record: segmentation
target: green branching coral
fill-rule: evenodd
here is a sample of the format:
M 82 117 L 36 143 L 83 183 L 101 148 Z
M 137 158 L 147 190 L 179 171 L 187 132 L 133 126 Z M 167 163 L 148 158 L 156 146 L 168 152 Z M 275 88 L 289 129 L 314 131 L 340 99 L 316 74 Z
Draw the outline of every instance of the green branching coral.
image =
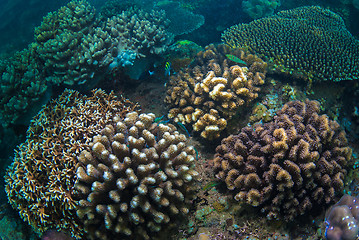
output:
M 36 52 L 31 44 L 30 47 L 21 51 L 17 52 L 14 56 L 9 59 L 4 59 L 0 60 L 0 80 L 1 84 L 0 93 L 0 117 L 1 125 L 6 127 L 10 124 L 16 123 L 17 120 L 26 113 L 35 102 L 38 102 L 47 90 L 47 86 L 43 76 L 42 68 L 36 56 Z
M 222 40 L 232 47 L 238 47 L 246 49 L 253 53 L 266 56 L 272 60 L 274 69 L 280 72 L 294 73 L 298 73 L 310 80 L 324 81 L 327 80 L 332 81 L 353 80 L 359 78 L 359 43 L 346 28 L 343 19 L 338 15 L 328 10 L 315 6 L 303 7 L 281 12 L 273 16 L 256 20 L 246 24 L 239 24 L 228 29 L 222 34 Z
M 40 26 L 35 29 L 35 40 L 37 44 L 37 51 L 44 64 L 47 75 L 47 80 L 57 84 L 64 83 L 70 85 L 83 81 L 87 78 L 89 74 L 86 67 L 84 67 L 85 61 L 84 54 L 81 50 L 81 45 L 85 40 L 84 36 L 89 33 L 95 22 L 95 9 L 86 1 L 77 1 L 75 0 L 70 2 L 65 6 L 54 12 L 50 12 L 43 20 Z

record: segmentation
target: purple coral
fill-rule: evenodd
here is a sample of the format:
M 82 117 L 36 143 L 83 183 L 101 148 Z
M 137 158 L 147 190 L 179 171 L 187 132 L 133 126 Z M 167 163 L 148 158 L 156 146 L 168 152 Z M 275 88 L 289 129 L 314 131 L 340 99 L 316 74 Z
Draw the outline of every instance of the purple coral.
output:
M 358 237 L 359 229 L 358 223 L 359 211 L 359 203 L 358 198 L 348 195 L 344 195 L 340 200 L 327 211 L 326 216 L 326 225 L 327 223 L 325 235 L 328 240 L 354 240 Z

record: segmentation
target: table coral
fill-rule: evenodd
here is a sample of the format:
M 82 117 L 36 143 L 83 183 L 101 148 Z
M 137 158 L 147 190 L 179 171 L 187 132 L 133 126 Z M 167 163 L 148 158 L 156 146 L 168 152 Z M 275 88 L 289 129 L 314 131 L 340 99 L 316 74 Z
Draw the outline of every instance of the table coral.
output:
M 326 115 L 319 115 L 319 102 L 306 100 L 305 102 L 295 101 L 285 104 L 270 123 L 243 128 L 239 134 L 230 136 L 222 141 L 222 144 L 217 147 L 214 163 L 216 177 L 225 182 L 228 189 L 233 192 L 237 201 L 260 207 L 262 212 L 266 214 L 269 219 L 281 219 L 292 220 L 299 215 L 303 215 L 314 209 L 321 209 L 336 200 L 342 193 L 344 186 L 344 177 L 348 163 L 351 158 L 351 150 L 348 146 L 347 140 L 338 123 L 329 119 Z
M 251 54 L 247 54 L 237 49 L 231 49 L 227 46 L 223 45 L 209 45 L 202 51 L 198 53 L 192 67 L 189 67 L 172 76 L 168 85 L 167 95 L 165 101 L 170 107 L 168 117 L 185 124 L 191 124 L 194 130 L 200 133 L 202 137 L 211 140 L 219 137 L 221 132 L 226 128 L 227 122 L 233 115 L 237 114 L 241 107 L 248 106 L 253 100 L 257 98 L 260 90 L 260 85 L 264 84 L 266 69 L 266 63 L 256 56 Z M 227 59 L 229 55 L 238 57 L 248 65 L 246 66 Z
M 359 78 L 359 43 L 346 28 L 344 21 L 340 16 L 329 10 L 314 6 L 310 6 L 280 12 L 273 16 L 256 20 L 246 24 L 240 24 L 233 26 L 225 31 L 222 35 L 222 41 L 232 47 L 238 47 L 246 49 L 253 53 L 265 56 L 273 61 L 273 67 L 275 71 L 280 72 L 298 73 L 311 81 L 312 80 L 322 81 L 326 80 L 330 81 L 353 80 Z
M 189 211 L 187 207 L 189 197 L 190 187 L 198 173 L 194 169 L 195 153 L 194 148 L 185 144 L 186 138 L 183 134 L 179 134 L 174 125 L 154 124 L 155 114 L 140 114 L 133 112 L 127 114 L 125 120 L 115 117 L 112 124 L 108 125 L 89 143 L 90 150 L 83 150 L 79 157 L 80 166 L 77 170 L 77 180 L 75 187 L 80 196 L 79 207 L 76 215 L 84 222 L 85 230 L 91 239 L 115 239 L 119 238 L 150 239 L 179 214 L 185 214 Z
M 22 219 L 30 224 L 36 232 L 42 233 L 51 228 L 68 232 L 79 239 L 83 233 L 82 224 L 76 216 L 77 202 L 73 195 L 76 176 L 76 169 L 79 162 L 77 158 L 82 150 L 89 149 L 88 144 L 94 136 L 98 134 L 106 124 L 110 124 L 114 116 L 124 117 L 126 113 L 138 109 L 138 106 L 120 97 L 116 97 L 113 93 L 107 94 L 101 90 L 93 90 L 90 96 L 83 96 L 72 90 L 65 90 L 63 94 L 43 107 L 41 111 L 34 117 L 27 131 L 27 139 L 24 143 L 20 144 L 15 152 L 14 160 L 7 170 L 5 178 L 7 196 L 12 207 L 18 210 Z

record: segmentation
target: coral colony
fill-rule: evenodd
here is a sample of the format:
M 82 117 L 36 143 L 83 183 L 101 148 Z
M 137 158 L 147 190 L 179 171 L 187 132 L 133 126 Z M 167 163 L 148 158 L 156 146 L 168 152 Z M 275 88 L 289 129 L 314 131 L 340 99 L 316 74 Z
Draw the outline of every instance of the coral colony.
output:
M 296 101 L 287 103 L 277 114 L 273 121 L 265 124 L 242 128 L 239 134 L 230 136 L 222 140 L 222 144 L 217 147 L 214 162 L 216 177 L 226 183 L 228 189 L 232 191 L 236 200 L 245 202 L 253 206 L 259 206 L 269 219 L 280 219 L 293 220 L 296 216 L 305 214 L 312 209 L 333 203 L 337 194 L 343 191 L 344 183 L 345 169 L 351 157 L 351 150 L 348 146 L 345 135 L 337 122 L 329 120 L 326 115 L 319 115 L 319 106 L 318 102 L 306 100 L 305 102 Z
M 184 124 L 191 124 L 194 131 L 200 132 L 201 137 L 210 140 L 218 138 L 227 125 L 227 121 L 237 112 L 246 106 L 249 106 L 252 101 L 257 98 L 260 87 L 264 82 L 267 64 L 263 60 L 252 54 L 246 54 L 242 51 L 237 49 L 231 49 L 227 46 L 223 45 L 216 46 L 210 45 L 203 51 L 199 52 L 194 62 L 194 67 L 182 70 L 176 75 L 171 77 L 168 87 L 167 95 L 164 101 L 170 105 L 168 117 Z M 239 66 L 235 61 L 230 61 L 227 57 L 228 54 L 237 55 L 249 66 Z
M 328 10 L 318 7 L 304 7 L 286 11 L 282 11 L 274 15 L 256 20 L 247 24 L 242 24 L 236 25 L 228 29 L 221 35 L 224 42 L 232 47 L 239 47 L 244 48 L 255 54 L 265 55 L 275 66 L 277 72 L 298 72 L 310 80 L 323 81 L 332 81 L 351 80 L 359 78 L 359 43 L 346 28 L 344 21 L 340 16 Z M 251 40 L 256 38 L 256 42 Z
M 177 38 L 205 25 L 204 17 L 191 11 L 212 1 L 161 1 L 146 9 L 141 1 L 128 2 L 112 0 L 98 13 L 86 0 L 72 0 L 67 5 L 47 14 L 34 32 L 34 41 L 25 49 L 0 62 L 0 120 L 3 127 L 16 129 L 31 117 L 23 142 L 16 147 L 12 162 L 4 172 L 6 197 L 11 206 L 39 237 L 45 240 L 55 239 L 102 240 L 129 239 L 144 240 L 169 238 L 174 235 L 180 239 L 290 239 L 287 222 L 301 229 L 293 235 L 306 239 L 305 228 L 319 219 L 314 239 L 353 240 L 358 238 L 359 204 L 357 196 L 343 195 L 347 188 L 357 188 L 359 175 L 354 167 L 356 151 L 350 147 L 351 140 L 340 125 L 342 115 L 356 99 L 348 101 L 345 96 L 335 96 L 335 101 L 343 97 L 341 104 L 331 104 L 334 96 L 317 97 L 311 86 L 323 84 L 343 84 L 344 91 L 359 95 L 355 81 L 359 79 L 359 42 L 346 28 L 343 19 L 336 13 L 316 5 L 279 11 L 282 3 L 278 0 L 246 0 L 241 4 L 247 16 L 255 20 L 230 27 L 217 26 L 216 31 L 223 30 L 221 44 L 205 43 L 202 47 L 191 41 Z M 130 88 L 107 92 L 99 88 L 112 89 L 118 79 L 132 80 Z M 139 106 L 157 92 L 160 103 L 152 108 Z M 353 119 L 357 119 L 358 106 L 350 106 Z M 133 88 L 140 81 L 133 76 L 143 76 L 152 75 Z M 132 100 L 125 98 L 126 90 L 132 94 Z M 357 1 L 345 1 L 346 5 L 357 5 Z M 0 227 L 0 239 L 12 239 L 3 236 Z M 148 90 L 150 80 L 155 90 Z M 150 65 L 157 70 L 146 69 Z M 161 112 L 157 118 L 153 112 Z M 0 210 L 0 222 L 4 213 Z

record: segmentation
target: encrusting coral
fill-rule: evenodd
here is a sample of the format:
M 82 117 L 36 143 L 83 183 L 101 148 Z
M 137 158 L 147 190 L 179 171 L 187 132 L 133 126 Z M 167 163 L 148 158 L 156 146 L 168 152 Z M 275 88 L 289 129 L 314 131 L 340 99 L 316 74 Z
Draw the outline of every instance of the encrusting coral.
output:
M 76 170 L 79 162 L 77 158 L 82 150 L 89 149 L 88 145 L 93 136 L 97 135 L 107 124 L 111 124 L 113 117 L 122 118 L 128 113 L 138 109 L 138 106 L 125 99 L 116 96 L 112 93 L 108 94 L 101 90 L 93 90 L 91 95 L 86 97 L 73 90 L 65 90 L 63 94 L 43 107 L 41 111 L 34 117 L 27 131 L 27 140 L 19 146 L 15 152 L 14 160 L 7 170 L 5 178 L 7 196 L 12 207 L 18 210 L 22 219 L 30 224 L 37 233 L 42 233 L 51 228 L 71 233 L 75 238 L 80 238 L 83 233 L 82 224 L 76 216 L 77 201 L 74 197 L 74 186 L 76 178 Z
M 236 200 L 254 206 L 260 207 L 262 212 L 266 213 L 269 219 L 280 219 L 293 220 L 296 216 L 305 214 L 314 209 L 320 209 L 332 203 L 342 194 L 344 186 L 344 177 L 352 151 L 348 145 L 345 133 L 335 121 L 329 120 L 326 115 L 319 115 L 319 102 L 306 100 L 305 102 L 295 101 L 285 104 L 271 122 L 253 127 L 245 127 L 236 135 L 232 135 L 222 140 L 221 144 L 216 149 L 216 154 L 214 160 L 214 165 L 216 177 L 225 182 L 229 190 L 233 191 Z
M 225 31 L 222 35 L 222 41 L 232 47 L 239 47 L 247 50 L 254 54 L 263 55 L 270 59 L 276 72 L 296 73 L 309 80 L 324 81 L 326 80 L 331 81 L 354 80 L 359 78 L 359 43 L 346 28 L 344 21 L 340 16 L 329 10 L 316 6 L 309 6 L 280 12 L 272 16 L 255 20 L 247 24 L 240 24 L 233 26 Z
M 122 238 L 141 239 L 152 239 L 165 226 L 174 221 L 177 215 L 188 213 L 188 203 L 191 185 L 198 174 L 193 168 L 195 159 L 195 149 L 191 146 L 186 146 L 186 137 L 178 132 L 174 126 L 154 123 L 155 114 L 140 114 L 133 112 L 128 114 L 122 122 L 120 118 L 114 118 L 111 125 L 107 125 L 89 144 L 90 150 L 84 150 L 79 157 L 80 166 L 77 170 L 77 182 L 75 186 L 80 196 L 79 207 L 76 214 L 84 223 L 89 239 L 118 239 Z
M 221 132 L 226 128 L 227 122 L 233 115 L 237 114 L 241 107 L 249 105 L 257 96 L 260 89 L 260 85 L 264 84 L 267 63 L 256 56 L 251 54 L 246 54 L 242 51 L 237 49 L 231 49 L 223 44 L 218 46 L 212 45 L 207 46 L 204 51 L 198 53 L 192 67 L 187 68 L 172 76 L 168 85 L 167 95 L 165 101 L 170 107 L 168 117 L 185 124 L 191 124 L 194 130 L 201 133 L 201 137 L 211 140 L 219 137 Z

